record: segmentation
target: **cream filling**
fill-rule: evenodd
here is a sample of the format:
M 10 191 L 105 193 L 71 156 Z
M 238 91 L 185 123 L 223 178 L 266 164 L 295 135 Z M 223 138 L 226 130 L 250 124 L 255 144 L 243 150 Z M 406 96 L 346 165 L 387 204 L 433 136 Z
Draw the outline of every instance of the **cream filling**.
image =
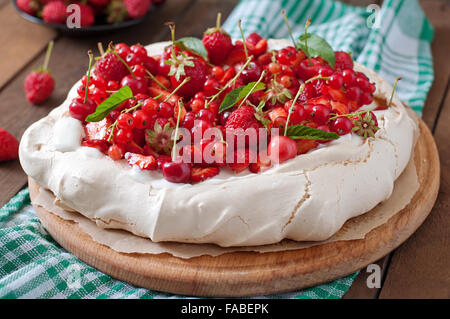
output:
M 414 144 L 414 132 L 417 126 L 399 99 L 395 95 L 393 106 L 387 110 L 375 112 L 381 128 L 374 137 L 365 141 L 355 134 L 348 134 L 320 148 L 290 160 L 259 174 L 253 174 L 247 171 L 237 175 L 224 168 L 218 176 L 197 184 L 174 184 L 166 181 L 160 172 L 149 172 L 130 167 L 125 160 L 114 161 L 93 148 L 81 147 L 80 142 L 84 133 L 80 122 L 69 117 L 68 107 L 75 94 L 79 81 L 70 91 L 65 102 L 26 130 L 20 144 L 20 161 L 25 172 L 43 187 L 50 189 L 63 204 L 96 221 L 100 227 L 125 229 L 137 235 L 147 237 L 156 242 L 169 241 L 196 243 L 213 243 L 223 246 L 239 246 L 273 244 L 285 238 L 300 241 L 316 241 L 328 239 L 349 219 L 367 212 L 391 195 L 395 181 L 408 163 Z M 355 69 L 362 70 L 377 86 L 376 96 L 389 98 L 392 87 L 374 72 L 358 64 Z M 151 55 L 160 54 L 167 43 L 157 43 L 146 47 Z M 290 44 L 285 40 L 269 40 L 269 48 L 279 48 Z

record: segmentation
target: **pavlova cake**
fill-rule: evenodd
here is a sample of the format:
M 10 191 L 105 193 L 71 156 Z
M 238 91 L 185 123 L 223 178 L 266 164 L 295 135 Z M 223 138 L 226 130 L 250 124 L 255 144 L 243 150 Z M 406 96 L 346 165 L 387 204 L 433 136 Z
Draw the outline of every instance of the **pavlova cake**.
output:
M 207 30 L 202 40 L 189 37 L 176 40 L 172 26 L 172 41 L 147 45 L 111 44 L 106 51 L 100 48 L 100 55 L 95 63 L 91 52 L 88 73 L 73 86 L 63 104 L 27 129 L 20 144 L 20 159 L 24 170 L 37 184 L 53 192 L 59 203 L 95 221 L 99 227 L 123 229 L 156 242 L 211 243 L 223 246 L 271 245 L 286 238 L 298 241 L 320 241 L 331 237 L 350 218 L 363 214 L 391 196 L 395 181 L 409 162 L 414 145 L 415 122 L 388 83 L 371 70 L 354 62 L 348 52 L 334 51 L 318 35 L 306 33 L 296 41 L 265 39 L 254 32 L 241 40 L 232 41 L 219 26 Z

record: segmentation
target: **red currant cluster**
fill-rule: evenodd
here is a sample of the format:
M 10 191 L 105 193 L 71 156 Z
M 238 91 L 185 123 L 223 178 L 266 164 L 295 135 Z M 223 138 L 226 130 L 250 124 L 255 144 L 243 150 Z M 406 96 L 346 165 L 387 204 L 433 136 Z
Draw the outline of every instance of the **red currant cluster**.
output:
M 71 103 L 70 112 L 73 117 L 83 121 L 114 93 L 128 85 L 134 96 L 122 102 L 100 121 L 85 123 L 86 136 L 82 145 L 97 148 L 114 160 L 126 159 L 130 165 L 138 167 L 143 170 L 161 170 L 164 177 L 171 182 L 195 183 L 217 175 L 222 167 L 228 166 L 237 173 L 247 169 L 255 173 L 266 170 L 275 163 L 280 163 L 316 148 L 321 143 L 330 142 L 328 138 L 293 137 L 288 134 L 290 130 L 304 128 L 325 134 L 344 135 L 353 131 L 365 137 L 372 136 L 377 128 L 376 117 L 370 112 L 356 112 L 359 108 L 372 102 L 375 85 L 362 73 L 353 71 L 353 61 L 350 55 L 344 52 L 335 52 L 335 64 L 333 68 L 322 57 L 310 57 L 302 50 L 293 46 L 268 51 L 267 40 L 254 32 L 242 41 L 233 43 L 219 23 L 215 28 L 208 29 L 202 40 L 207 56 L 176 42 L 172 25 L 172 42 L 161 55 L 149 56 L 145 48 L 139 45 L 128 46 L 122 43 L 110 47 L 96 63 L 92 76 L 84 76 L 78 89 L 78 96 Z M 266 129 L 269 134 L 274 127 L 285 133 L 269 137 L 266 144 L 259 147 L 265 152 L 254 152 L 248 144 L 237 146 L 229 138 L 237 139 L 239 129 Z M 179 149 L 174 150 L 178 128 L 189 132 L 190 143 Z M 225 101 L 238 90 L 251 87 L 247 94 L 223 109 Z M 210 129 L 215 130 L 214 137 L 204 135 Z M 263 89 L 255 89 L 259 84 L 263 85 Z

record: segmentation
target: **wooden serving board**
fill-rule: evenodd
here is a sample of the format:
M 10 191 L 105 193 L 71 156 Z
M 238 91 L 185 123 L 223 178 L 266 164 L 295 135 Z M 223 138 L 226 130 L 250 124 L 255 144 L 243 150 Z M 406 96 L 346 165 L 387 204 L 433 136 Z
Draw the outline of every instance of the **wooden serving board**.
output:
M 333 242 L 304 249 L 268 253 L 246 252 L 229 253 L 214 257 L 210 256 L 203 256 L 186 259 L 177 258 L 167 253 L 159 254 L 130 254 L 120 253 L 95 241 L 80 229 L 75 222 L 64 220 L 40 207 L 35 207 L 42 224 L 60 245 L 90 265 L 118 279 L 149 289 L 185 295 L 227 297 L 235 297 L 278 293 L 296 290 L 330 281 L 354 272 L 383 257 L 404 242 L 422 223 L 430 212 L 438 194 L 440 171 L 439 157 L 433 137 L 423 121 L 419 118 L 420 135 L 415 148 L 415 161 L 420 187 L 409 204 L 386 223 L 368 233 L 364 239 Z M 29 179 L 30 193 L 31 198 L 37 195 L 39 186 Z

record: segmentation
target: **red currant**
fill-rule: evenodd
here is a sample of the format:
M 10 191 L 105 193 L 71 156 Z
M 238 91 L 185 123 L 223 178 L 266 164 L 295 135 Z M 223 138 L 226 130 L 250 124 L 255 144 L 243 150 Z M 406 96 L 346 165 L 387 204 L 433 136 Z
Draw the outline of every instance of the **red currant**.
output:
M 144 100 L 141 109 L 149 115 L 156 114 L 158 110 L 158 103 L 155 99 L 151 98 L 147 98 L 149 99 Z
M 361 94 L 361 90 L 360 88 L 356 86 L 351 86 L 353 87 L 348 87 L 345 94 L 347 99 L 351 100 L 352 101 L 357 101 L 359 98 Z
M 146 79 L 141 77 L 136 77 L 134 78 L 130 75 L 126 75 L 121 81 L 121 87 L 127 86 L 128 85 L 133 93 L 134 94 L 143 93 L 147 93 L 148 89 L 147 85 L 147 81 Z
M 187 112 L 184 118 L 182 125 L 183 127 L 189 129 L 190 131 L 194 125 L 195 117 L 195 113 L 191 112 Z
M 282 64 L 286 65 L 290 65 L 296 58 L 296 54 L 297 52 L 295 48 L 291 46 L 288 46 L 278 51 L 277 56 L 277 60 Z
M 134 120 L 133 121 L 133 116 L 128 113 L 123 113 L 119 115 L 117 119 L 118 123 L 118 127 L 122 129 L 132 129 Z
M 262 71 L 262 67 L 258 64 L 254 62 L 250 62 L 247 66 L 242 72 L 240 77 L 245 84 L 255 81 L 257 81 L 261 75 Z
M 336 133 L 339 135 L 345 135 L 351 132 L 353 127 L 353 123 L 352 122 L 349 118 L 345 117 L 338 117 L 333 121 L 331 122 L 330 129 L 331 131 Z
M 220 66 L 214 66 L 211 70 L 211 74 L 214 79 L 219 80 L 222 78 L 225 72 L 223 68 Z
M 117 144 L 114 144 L 110 146 L 107 152 L 108 152 L 108 156 L 115 161 L 122 159 L 124 155 L 124 151 L 125 152 L 123 147 Z
M 133 139 L 133 134 L 131 130 L 127 129 L 120 129 L 116 132 L 115 137 L 115 142 L 119 144 L 125 144 L 129 142 Z
M 328 81 L 328 85 L 332 88 L 335 89 L 339 89 L 343 86 L 344 82 L 343 76 L 339 73 L 335 72 L 337 73 L 332 74 L 329 79 Z
M 311 116 L 313 120 L 316 124 L 321 125 L 325 124 L 329 119 L 330 115 L 330 109 L 326 106 L 321 104 L 317 104 L 312 107 L 312 111 Z
M 141 110 L 139 110 L 133 113 L 133 117 L 134 127 L 141 129 L 149 128 L 150 127 L 151 119 L 150 115 L 148 115 L 145 111 Z
M 173 107 L 170 103 L 166 102 L 161 102 L 158 107 L 158 113 L 156 113 L 160 116 L 168 118 L 172 116 L 173 116 L 174 112 L 173 111 Z
M 345 69 L 342 71 L 343 81 L 344 79 L 344 84 L 348 87 L 352 86 L 356 79 L 356 77 L 353 70 L 351 69 Z
M 212 111 L 208 109 L 201 109 L 198 113 L 197 115 L 199 119 L 206 121 L 210 123 L 213 123 L 214 121 L 214 115 Z
M 360 103 L 363 105 L 367 105 L 373 102 L 373 96 L 368 92 L 363 92 L 360 97 Z

